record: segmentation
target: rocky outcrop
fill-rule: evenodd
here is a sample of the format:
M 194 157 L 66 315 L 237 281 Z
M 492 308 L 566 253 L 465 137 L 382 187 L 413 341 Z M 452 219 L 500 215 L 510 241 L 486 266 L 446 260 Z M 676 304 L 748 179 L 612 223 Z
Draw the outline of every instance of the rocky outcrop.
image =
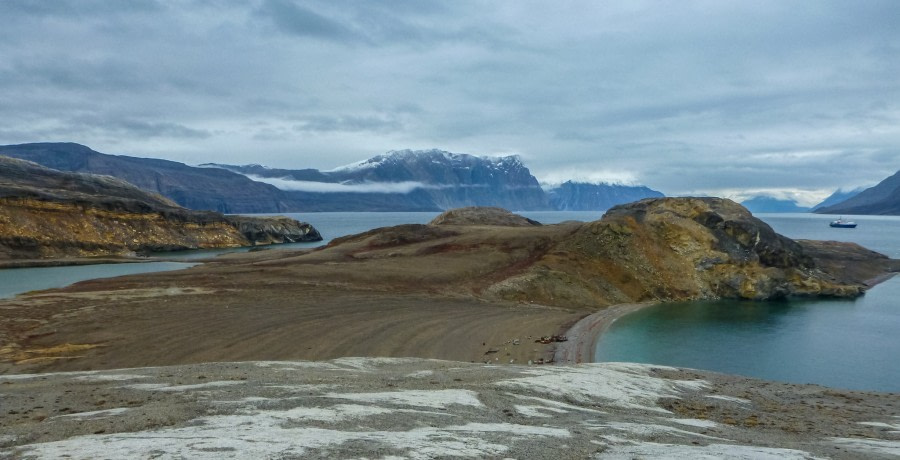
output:
M 302 223 L 290 218 L 280 216 L 270 217 L 226 216 L 227 221 L 239 231 L 252 245 L 305 242 L 322 240 L 321 234 L 308 223 Z
M 447 211 L 438 216 L 430 222 L 430 225 L 482 225 L 516 227 L 541 226 L 539 222 L 524 217 L 501 208 L 493 207 L 467 207 Z
M 818 260 L 799 243 L 777 234 L 767 224 L 755 218 L 744 208 L 729 200 L 714 198 L 664 198 L 645 200 L 611 209 L 601 220 L 585 224 L 542 257 L 541 262 L 520 275 L 492 286 L 491 291 L 505 298 L 521 298 L 523 294 L 532 298 L 558 303 L 561 299 L 582 304 L 610 304 L 655 300 L 661 301 L 723 298 L 736 298 L 762 300 L 791 296 L 857 296 L 866 289 L 865 280 L 887 270 L 888 258 L 868 251 L 857 263 L 866 267 L 852 276 Z
M 36 259 L 70 257 L 126 256 L 157 251 L 204 248 L 234 247 L 277 242 L 316 241 L 322 238 L 311 226 L 284 218 L 248 218 L 228 216 L 213 212 L 189 211 L 158 195 L 148 193 L 121 180 L 110 177 L 57 171 L 24 161 L 0 157 L 0 259 Z

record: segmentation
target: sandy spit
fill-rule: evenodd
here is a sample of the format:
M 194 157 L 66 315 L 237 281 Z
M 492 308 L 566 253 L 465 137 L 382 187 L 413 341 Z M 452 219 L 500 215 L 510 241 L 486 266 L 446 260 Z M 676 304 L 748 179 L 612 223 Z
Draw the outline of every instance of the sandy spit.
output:
M 639 303 L 620 304 L 612 306 L 587 316 L 583 318 L 569 328 L 566 334 L 568 341 L 558 343 L 554 355 L 554 362 L 561 364 L 573 364 L 594 362 L 594 351 L 601 335 L 617 320 L 626 315 L 657 304 L 657 302 L 643 302 Z

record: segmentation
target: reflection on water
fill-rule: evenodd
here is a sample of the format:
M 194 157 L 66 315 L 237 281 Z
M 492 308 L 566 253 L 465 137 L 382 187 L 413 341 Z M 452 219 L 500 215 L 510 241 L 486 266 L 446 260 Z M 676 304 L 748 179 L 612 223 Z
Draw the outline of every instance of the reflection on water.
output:
M 104 278 L 124 275 L 183 269 L 196 265 L 191 263 L 167 262 L 149 262 L 141 263 L 101 264 L 76 266 L 0 269 L 0 298 L 8 298 L 26 292 L 66 286 L 75 282 L 98 278 Z
M 897 335 L 900 330 L 900 278 L 894 278 L 872 289 L 863 297 L 853 300 L 789 300 L 774 302 L 725 301 L 663 304 L 642 310 L 618 320 L 598 342 L 596 361 L 630 361 L 696 368 L 797 383 L 817 383 L 835 387 L 900 392 L 900 344 Z

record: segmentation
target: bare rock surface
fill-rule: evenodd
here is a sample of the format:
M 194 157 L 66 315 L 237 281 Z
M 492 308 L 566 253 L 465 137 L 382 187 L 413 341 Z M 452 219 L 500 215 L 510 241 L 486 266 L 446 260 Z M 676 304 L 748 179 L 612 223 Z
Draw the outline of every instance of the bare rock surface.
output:
M 835 390 L 817 386 L 783 384 L 682 369 L 622 363 L 548 367 L 498 366 L 420 359 L 344 358 L 328 361 L 214 363 L 169 367 L 120 369 L 104 371 L 0 376 L 4 410 L 0 414 L 0 456 L 11 458 L 316 458 L 599 458 L 869 458 L 896 458 L 900 448 L 900 402 L 896 395 Z

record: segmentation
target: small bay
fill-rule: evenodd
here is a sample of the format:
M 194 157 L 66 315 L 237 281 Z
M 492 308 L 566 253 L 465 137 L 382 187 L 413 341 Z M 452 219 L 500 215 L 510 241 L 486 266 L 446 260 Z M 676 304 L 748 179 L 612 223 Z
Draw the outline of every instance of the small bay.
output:
M 848 389 L 900 392 L 900 278 L 895 277 L 870 289 L 864 296 L 856 299 L 792 299 L 770 302 L 720 301 L 662 304 L 644 309 L 618 319 L 598 341 L 595 361 L 625 361 L 687 367 L 795 383 L 813 383 Z M 793 238 L 848 241 L 857 243 L 895 258 L 900 257 L 900 218 L 883 216 L 851 216 L 860 226 L 856 229 L 832 229 L 827 224 L 836 217 L 810 214 L 766 214 L 759 216 L 780 233 Z

